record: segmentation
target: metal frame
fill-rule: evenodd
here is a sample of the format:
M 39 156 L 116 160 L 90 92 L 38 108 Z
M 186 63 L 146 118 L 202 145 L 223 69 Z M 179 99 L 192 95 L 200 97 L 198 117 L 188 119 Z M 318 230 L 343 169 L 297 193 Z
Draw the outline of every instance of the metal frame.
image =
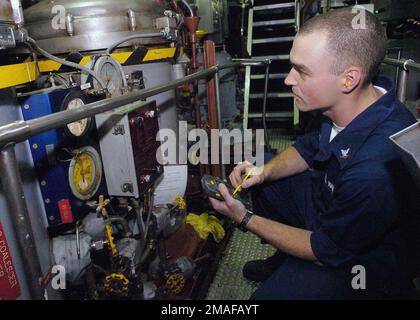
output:
M 300 29 L 301 20 L 300 17 L 301 5 L 301 1 L 299 0 L 295 0 L 295 29 L 296 33 L 298 33 Z M 300 117 L 299 110 L 297 107 L 296 102 L 296 98 L 294 98 L 293 114 L 293 125 L 298 125 Z
M 294 21 L 296 33 L 299 31 L 300 25 L 300 18 L 301 0 L 296 0 L 285 3 L 266 5 L 254 6 L 254 0 L 249 0 L 251 4 L 248 11 L 247 49 L 250 56 L 252 56 L 252 45 L 254 44 L 274 42 L 284 42 L 293 41 L 295 37 L 282 37 L 263 39 L 253 40 L 253 27 L 267 25 L 277 25 L 293 23 Z M 255 23 L 254 20 L 254 11 L 281 8 L 285 8 L 288 7 L 294 7 L 295 19 L 276 20 L 268 22 L 267 21 Z M 255 79 L 251 73 L 251 67 L 247 66 L 245 70 L 244 102 L 243 121 L 243 127 L 244 129 L 248 127 L 248 120 L 255 117 L 255 115 L 251 116 L 249 114 L 249 107 L 250 99 L 255 98 L 255 95 L 250 94 L 251 79 Z M 265 91 L 263 96 L 264 100 L 262 104 L 266 105 L 267 101 L 266 101 L 270 94 L 267 95 L 268 80 L 274 78 L 267 71 L 269 68 L 269 63 L 267 63 L 265 73 Z M 270 56 L 262 56 L 254 57 L 270 60 L 289 60 L 289 55 L 274 55 Z M 296 99 L 294 99 L 293 111 L 292 116 L 294 126 L 299 122 L 299 111 L 296 105 Z M 266 119 L 264 112 L 262 112 L 263 118 L 263 123 L 265 123 Z M 281 94 L 276 97 L 288 97 L 288 95 L 283 95 Z M 281 114 L 286 115 L 286 113 L 282 113 Z
M 251 76 L 251 67 L 246 65 L 245 72 L 244 97 L 243 123 L 243 127 L 245 130 L 248 126 L 249 103 L 250 90 Z M 250 56 L 252 56 L 252 48 L 253 28 L 254 0 L 249 0 L 250 4 L 248 14 L 248 18 L 247 41 L 247 51 Z
M 396 60 L 398 59 L 385 58 L 383 62 L 385 64 L 395 66 L 400 69 L 398 82 L 397 89 L 397 96 L 400 101 L 404 103 L 406 99 L 406 92 L 407 86 L 408 74 L 410 70 L 416 71 L 420 71 L 420 64 L 415 62 L 410 59 L 404 59 Z
M 28 121 L 17 121 L 0 127 L 0 181 L 4 187 L 4 191 L 7 202 L 8 210 L 13 226 L 13 230 L 15 234 L 22 259 L 25 273 L 29 278 L 28 284 L 31 297 L 39 300 L 44 298 L 44 289 L 42 279 L 42 273 L 38 256 L 36 250 L 32 228 L 24 195 L 23 187 L 14 149 L 16 144 L 26 140 L 30 137 L 52 129 L 62 127 L 70 123 L 138 101 L 175 88 L 181 85 L 200 79 L 217 75 L 220 70 L 244 66 L 255 66 L 264 64 L 265 62 L 250 59 L 214 66 L 173 81 L 126 95 L 94 102 L 76 110 L 66 110 Z M 220 106 L 219 94 L 216 94 L 216 104 L 218 115 Z M 143 107 L 139 104 L 138 108 Z

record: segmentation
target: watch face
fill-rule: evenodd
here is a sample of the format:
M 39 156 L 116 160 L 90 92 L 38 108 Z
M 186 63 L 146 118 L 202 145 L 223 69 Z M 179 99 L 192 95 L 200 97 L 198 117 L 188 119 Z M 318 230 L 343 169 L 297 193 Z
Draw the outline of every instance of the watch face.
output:
M 68 124 L 67 127 L 70 134 L 76 137 L 80 137 L 86 133 L 89 127 L 90 123 L 90 119 L 89 118 L 85 118 L 78 121 L 71 123 Z M 71 100 L 70 100 L 67 106 L 67 109 L 77 109 L 83 106 L 84 104 L 83 100 L 79 98 L 75 98 Z

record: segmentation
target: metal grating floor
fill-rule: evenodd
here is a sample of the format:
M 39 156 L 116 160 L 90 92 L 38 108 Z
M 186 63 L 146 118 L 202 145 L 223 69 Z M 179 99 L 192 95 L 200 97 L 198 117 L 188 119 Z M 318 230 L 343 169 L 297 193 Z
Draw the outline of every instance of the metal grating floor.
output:
M 271 255 L 275 252 L 275 248 L 268 244 L 261 244 L 259 237 L 249 232 L 245 233 L 239 230 L 234 230 L 232 236 L 221 261 L 213 282 L 207 294 L 206 300 L 244 300 L 248 299 L 257 287 L 258 283 L 251 282 L 245 279 L 242 274 L 242 268 L 247 261 L 259 259 L 263 259 Z
M 242 269 L 245 263 L 251 260 L 263 259 L 271 255 L 275 252 L 275 248 L 268 244 L 261 244 L 260 238 L 250 232 L 245 233 L 236 229 L 233 233 L 222 258 L 214 279 L 207 294 L 206 300 L 242 300 L 249 299 L 252 293 L 256 290 L 258 283 L 247 281 L 242 274 Z M 269 136 L 271 147 L 280 151 L 290 146 L 293 142 L 293 136 L 288 135 L 284 135 L 282 130 L 274 129 L 269 129 Z
M 287 148 L 288 147 L 294 142 L 294 136 L 292 135 L 286 135 L 284 131 L 284 129 L 268 129 L 268 137 L 270 144 L 272 148 L 277 150 L 280 151 Z

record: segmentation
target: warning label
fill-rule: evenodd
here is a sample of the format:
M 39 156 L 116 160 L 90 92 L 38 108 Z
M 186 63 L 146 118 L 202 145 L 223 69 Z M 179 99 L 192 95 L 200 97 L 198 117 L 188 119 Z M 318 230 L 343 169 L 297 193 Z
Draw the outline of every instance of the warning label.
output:
M 10 253 L 6 238 L 5 237 L 1 223 L 0 224 L 0 300 L 14 300 L 19 296 L 21 292 L 17 277 L 16 271 Z

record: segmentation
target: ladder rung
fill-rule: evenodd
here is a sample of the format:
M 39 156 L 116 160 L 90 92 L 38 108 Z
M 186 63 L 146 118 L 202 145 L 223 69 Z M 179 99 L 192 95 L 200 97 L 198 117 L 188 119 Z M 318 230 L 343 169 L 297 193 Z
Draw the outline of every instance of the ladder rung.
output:
M 254 44 L 272 43 L 281 42 L 286 42 L 293 41 L 294 39 L 294 37 L 276 37 L 274 38 L 269 38 L 255 39 L 251 42 Z
M 280 79 L 285 78 L 287 77 L 287 73 L 280 73 L 278 74 L 269 74 L 269 79 Z M 265 79 L 265 74 L 254 74 L 256 75 L 251 75 L 251 79 Z
M 293 117 L 293 112 L 266 112 L 266 118 L 289 118 Z M 248 116 L 248 118 L 262 118 L 262 113 L 249 113 Z
M 287 3 L 274 4 L 266 5 L 254 6 L 253 9 L 254 11 L 271 10 L 273 9 L 288 8 L 296 6 L 294 2 L 289 2 Z
M 293 93 L 283 92 L 281 93 L 268 93 L 267 96 L 269 98 L 290 98 L 294 96 Z M 264 98 L 264 93 L 251 93 L 249 96 L 250 99 L 253 99 Z
M 266 59 L 275 60 L 288 60 L 290 59 L 290 55 L 268 55 L 266 56 L 253 56 L 253 58 L 258 59 L 262 59 L 262 60 Z
M 295 19 L 281 19 L 281 20 L 263 21 L 253 22 L 253 26 L 255 27 L 268 26 L 280 25 L 289 24 L 293 24 L 295 23 Z

